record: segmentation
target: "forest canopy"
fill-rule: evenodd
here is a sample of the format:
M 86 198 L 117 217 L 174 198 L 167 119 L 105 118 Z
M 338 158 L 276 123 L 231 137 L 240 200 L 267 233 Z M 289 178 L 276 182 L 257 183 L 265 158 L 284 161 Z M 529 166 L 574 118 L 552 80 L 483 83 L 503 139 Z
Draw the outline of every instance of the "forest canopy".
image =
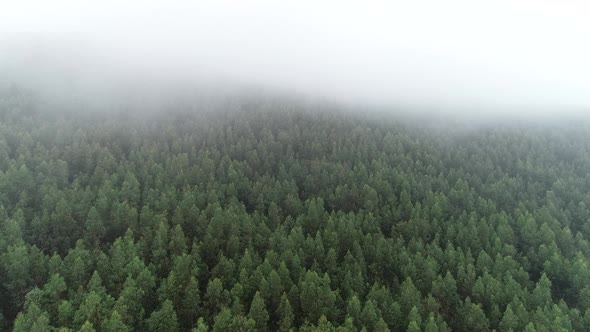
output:
M 259 98 L 234 99 L 205 106 L 170 105 L 157 112 L 77 111 L 75 107 L 52 107 L 21 89 L 10 89 L 0 94 L 0 321 L 4 330 L 25 331 L 420 331 L 590 331 L 590 123 L 561 121 L 550 123 L 500 121 L 486 125 L 447 120 L 423 122 L 390 114 L 350 112 L 288 100 Z

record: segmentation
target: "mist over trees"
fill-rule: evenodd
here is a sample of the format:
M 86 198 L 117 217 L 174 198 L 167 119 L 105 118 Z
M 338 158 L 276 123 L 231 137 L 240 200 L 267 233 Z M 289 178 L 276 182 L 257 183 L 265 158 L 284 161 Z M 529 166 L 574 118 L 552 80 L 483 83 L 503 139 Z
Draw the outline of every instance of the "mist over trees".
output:
M 449 331 L 590 331 L 590 55 L 588 7 L 584 2 L 432 0 L 406 1 L 276 1 L 272 0 L 128 1 L 5 1 L 0 7 L 0 331 L 38 332 L 147 331 L 380 331 L 442 332 Z
M 0 94 L 0 304 L 2 329 L 18 331 L 424 331 L 590 331 L 590 193 L 590 122 L 470 124 L 453 120 L 425 122 L 390 114 L 351 112 L 279 98 L 237 98 L 205 103 L 167 105 L 158 112 L 133 112 L 128 109 L 105 111 L 79 111 L 80 105 L 47 104 L 22 88 L 11 88 Z

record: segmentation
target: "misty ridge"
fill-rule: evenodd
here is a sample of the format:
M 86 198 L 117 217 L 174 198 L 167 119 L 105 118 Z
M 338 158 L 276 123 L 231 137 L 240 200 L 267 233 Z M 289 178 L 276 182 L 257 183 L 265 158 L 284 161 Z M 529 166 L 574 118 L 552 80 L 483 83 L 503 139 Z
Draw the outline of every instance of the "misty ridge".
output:
M 478 331 L 590 331 L 590 86 L 589 7 L 583 3 L 540 1 L 478 3 L 464 0 L 396 2 L 340 2 L 206 1 L 165 4 L 159 1 L 119 2 L 108 0 L 98 3 L 63 1 L 40 3 L 26 1 L 0 6 L 0 331 L 112 331 L 189 332 L 228 331 L 400 331 L 423 332 Z
M 293 106 L 309 112 L 330 110 L 345 114 L 374 115 L 382 114 L 393 119 L 411 119 L 428 123 L 460 123 L 477 126 L 510 122 L 525 123 L 575 121 L 585 121 L 587 108 L 580 106 L 533 104 L 505 104 L 500 101 L 491 103 L 467 101 L 455 104 L 433 104 L 426 93 L 420 102 L 402 97 L 395 101 L 371 100 L 352 94 L 345 96 L 315 92 L 308 89 L 297 89 L 291 86 L 233 79 L 228 76 L 215 74 L 191 64 L 181 67 L 154 59 L 142 66 L 120 58 L 111 60 L 91 54 L 87 43 L 64 43 L 60 46 L 39 42 L 12 42 L 13 48 L 6 51 L 0 67 L 2 74 L 0 84 L 3 96 L 8 97 L 12 94 L 28 94 L 39 111 L 57 110 L 73 112 L 127 113 L 141 116 L 170 112 L 207 112 L 239 110 L 244 103 L 270 103 L 276 111 Z
M 187 97 L 193 94 L 226 94 L 246 89 L 326 100 L 347 105 L 414 112 L 426 109 L 435 114 L 536 117 L 587 113 L 589 106 L 590 49 L 584 40 L 590 31 L 583 8 L 554 6 L 548 1 L 530 7 L 525 3 L 510 5 L 505 1 L 483 5 L 456 0 L 441 4 L 424 1 L 363 6 L 353 1 L 339 6 L 306 2 L 282 4 L 259 0 L 250 5 L 221 2 L 163 6 L 156 1 L 148 1 L 141 6 L 110 2 L 86 6 L 68 1 L 55 5 L 27 3 L 11 6 L 0 26 L 0 83 L 14 83 L 43 93 L 73 99 L 93 99 L 93 103 Z

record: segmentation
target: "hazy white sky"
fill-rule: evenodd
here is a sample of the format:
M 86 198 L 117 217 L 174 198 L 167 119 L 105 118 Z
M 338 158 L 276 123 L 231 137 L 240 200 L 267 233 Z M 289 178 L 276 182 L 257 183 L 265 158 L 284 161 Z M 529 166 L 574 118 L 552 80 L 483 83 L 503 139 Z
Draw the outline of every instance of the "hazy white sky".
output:
M 257 84 L 348 101 L 426 105 L 526 105 L 590 107 L 590 4 L 586 1 L 560 0 L 462 1 L 203 1 L 25 1 L 0 2 L 0 65 L 18 77 L 22 68 L 32 68 L 46 78 L 52 75 L 94 77 L 116 77 L 120 72 L 192 77 L 221 77 L 233 81 Z

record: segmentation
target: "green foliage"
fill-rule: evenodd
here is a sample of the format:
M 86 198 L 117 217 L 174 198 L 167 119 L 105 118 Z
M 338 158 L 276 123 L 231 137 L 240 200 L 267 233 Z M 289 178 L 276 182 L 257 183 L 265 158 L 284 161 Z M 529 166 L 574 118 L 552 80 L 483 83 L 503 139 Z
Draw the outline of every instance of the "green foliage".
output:
M 96 330 L 94 328 L 92 323 L 88 321 L 86 321 L 78 331 L 79 332 L 96 332 Z
M 229 331 L 256 331 L 256 322 L 252 318 L 248 318 L 241 315 L 234 315 L 229 308 L 223 308 L 217 316 L 215 317 L 212 331 L 216 332 Z
M 307 271 L 300 285 L 300 299 L 301 307 L 305 316 L 313 323 L 317 322 L 322 315 L 333 317 L 336 298 L 336 296 L 330 288 L 330 280 L 328 275 L 326 273 L 323 277 L 319 276 L 317 272 Z
M 125 332 L 130 331 L 129 327 L 124 324 L 119 313 L 117 311 L 113 311 L 111 317 L 102 323 L 102 329 L 105 331 L 121 332 Z
M 265 331 L 268 325 L 269 315 L 266 309 L 266 306 L 259 292 L 256 293 L 252 301 L 248 315 L 250 319 L 254 320 L 255 324 L 256 330 L 261 331 Z
M 49 318 L 46 312 L 42 312 L 40 308 L 36 304 L 32 303 L 27 309 L 24 313 L 19 313 L 14 323 L 13 331 L 22 332 L 34 331 L 37 332 L 47 331 L 51 329 L 49 322 Z
M 58 110 L 19 111 L 30 97 L 17 92 L 0 96 L 0 322 L 2 330 L 27 331 L 391 331 L 590 331 L 590 175 L 590 124 L 584 122 L 464 124 L 451 122 L 429 123 L 380 114 L 354 115 L 290 101 L 249 100 L 221 103 L 210 112 L 173 110 L 165 114 L 101 113 Z
M 160 309 L 153 312 L 147 320 L 148 331 L 167 331 L 171 332 L 180 330 L 180 327 L 177 318 L 176 312 L 175 312 L 171 301 L 167 300 L 162 304 Z
M 294 318 L 293 314 L 293 310 L 286 293 L 283 293 L 280 300 L 280 304 L 277 310 L 279 318 L 278 330 L 282 332 L 286 332 L 290 331 L 293 327 Z

